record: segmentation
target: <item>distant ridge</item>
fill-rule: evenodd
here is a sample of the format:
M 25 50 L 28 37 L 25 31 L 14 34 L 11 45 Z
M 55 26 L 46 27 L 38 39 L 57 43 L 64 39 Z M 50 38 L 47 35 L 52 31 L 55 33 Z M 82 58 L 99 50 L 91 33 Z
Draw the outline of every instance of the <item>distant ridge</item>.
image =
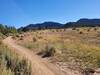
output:
M 64 25 L 64 27 L 91 27 L 100 26 L 100 19 L 90 19 L 85 18 L 81 19 L 76 22 L 69 22 Z
M 25 27 L 22 27 L 17 30 L 19 30 L 23 31 L 34 30 L 49 29 L 54 29 L 63 28 L 76 27 L 93 27 L 100 26 L 100 19 L 93 19 L 83 18 L 81 19 L 77 20 L 79 21 L 73 22 L 69 22 L 65 24 L 58 23 L 56 22 L 47 22 L 34 24 L 30 24 Z
M 60 28 L 64 25 L 63 24 L 55 22 L 46 22 L 42 23 L 32 24 L 30 24 L 25 27 L 22 27 L 18 29 L 21 30 L 26 31 L 30 30 L 34 30 L 47 29 L 52 29 L 56 28 L 54 29 Z

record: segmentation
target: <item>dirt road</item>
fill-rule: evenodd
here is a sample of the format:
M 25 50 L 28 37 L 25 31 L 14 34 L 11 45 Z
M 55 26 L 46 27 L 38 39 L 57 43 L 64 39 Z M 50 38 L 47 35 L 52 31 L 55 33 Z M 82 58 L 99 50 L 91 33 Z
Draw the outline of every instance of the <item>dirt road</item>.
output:
M 32 66 L 32 75 L 68 75 L 70 74 L 66 74 L 59 69 L 59 68 L 52 64 L 47 61 L 45 61 L 41 58 L 36 55 L 31 51 L 19 45 L 17 45 L 11 37 L 6 38 L 4 41 L 3 39 L 3 43 L 10 47 L 10 48 L 14 49 L 15 52 L 20 54 L 20 55 L 25 57 L 31 62 Z

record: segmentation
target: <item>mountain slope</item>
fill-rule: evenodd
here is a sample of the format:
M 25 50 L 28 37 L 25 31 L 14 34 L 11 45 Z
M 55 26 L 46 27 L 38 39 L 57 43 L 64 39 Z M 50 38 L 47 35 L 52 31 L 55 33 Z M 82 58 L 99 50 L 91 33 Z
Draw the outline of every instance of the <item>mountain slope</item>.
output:
M 37 30 L 44 29 L 55 29 L 53 28 L 57 29 L 55 28 L 60 28 L 64 25 L 56 22 L 43 22 L 45 23 L 32 24 L 30 24 L 25 27 L 22 27 L 18 29 L 21 30 L 25 31 L 39 29 Z
M 22 27 L 17 30 L 21 31 L 25 31 L 34 30 L 49 29 L 54 29 L 63 28 L 76 27 L 91 27 L 100 26 L 100 19 L 91 19 L 83 18 L 81 19 L 77 20 L 79 21 L 73 22 L 69 22 L 65 24 L 61 24 L 56 22 L 47 22 L 34 24 L 30 24 L 25 27 Z
M 100 26 L 100 19 L 90 19 L 85 18 L 81 19 L 76 22 L 70 22 L 65 24 L 64 27 L 91 27 Z

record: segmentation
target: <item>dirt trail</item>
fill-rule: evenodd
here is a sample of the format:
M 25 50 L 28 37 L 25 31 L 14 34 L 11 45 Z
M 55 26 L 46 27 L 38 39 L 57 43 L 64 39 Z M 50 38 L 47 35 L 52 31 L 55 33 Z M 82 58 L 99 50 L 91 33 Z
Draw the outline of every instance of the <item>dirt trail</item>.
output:
M 31 51 L 19 45 L 17 45 L 11 37 L 6 38 L 4 41 L 3 39 L 3 43 L 10 47 L 10 48 L 14 49 L 15 52 L 20 54 L 20 55 L 25 57 L 31 62 L 32 66 L 32 75 L 69 75 L 71 74 L 66 74 L 63 72 L 58 68 L 54 65 L 50 63 L 47 61 L 45 61 L 41 58 L 36 55 Z

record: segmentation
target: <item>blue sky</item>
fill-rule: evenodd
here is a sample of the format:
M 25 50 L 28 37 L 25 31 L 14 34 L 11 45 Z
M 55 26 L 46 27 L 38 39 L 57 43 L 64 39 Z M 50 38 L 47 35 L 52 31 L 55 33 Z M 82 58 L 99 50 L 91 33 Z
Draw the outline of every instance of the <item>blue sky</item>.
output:
M 0 23 L 6 24 L 8 25 L 12 25 L 18 27 L 27 25 L 31 23 L 40 23 L 46 21 L 53 21 L 57 22 L 64 23 L 71 21 L 75 21 L 81 18 L 100 18 L 100 0 L 0 0 Z

